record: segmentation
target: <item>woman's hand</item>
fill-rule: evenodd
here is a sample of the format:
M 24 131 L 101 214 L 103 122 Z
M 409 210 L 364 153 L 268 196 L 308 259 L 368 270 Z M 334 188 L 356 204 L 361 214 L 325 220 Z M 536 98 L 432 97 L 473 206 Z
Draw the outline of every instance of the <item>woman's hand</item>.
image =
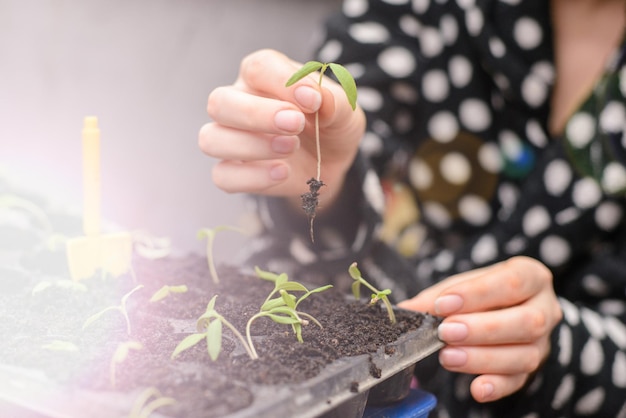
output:
M 439 360 L 442 366 L 451 371 L 479 375 L 472 382 L 470 390 L 475 400 L 479 402 L 493 401 L 509 395 L 520 389 L 544 362 L 550 351 L 550 333 L 563 316 L 553 288 L 552 276 L 549 270 L 536 260 L 524 257 L 516 257 L 489 267 L 453 276 L 423 291 L 415 297 L 400 304 L 403 308 L 440 315 L 446 318 L 438 328 L 439 337 L 448 345 L 439 352 Z
M 207 110 L 212 122 L 203 126 L 199 135 L 199 146 L 204 153 L 219 160 L 213 169 L 213 181 L 220 188 L 229 193 L 240 192 L 291 197 L 298 196 L 308 190 L 306 181 L 317 174 L 317 159 L 314 122 L 315 112 L 319 110 L 322 160 L 321 179 L 328 185 L 319 192 L 337 195 L 343 183 L 343 179 L 353 160 L 365 128 L 365 119 L 361 109 L 352 110 L 341 87 L 329 78 L 325 78 L 320 89 L 317 78 L 310 76 L 289 87 L 284 87 L 287 81 L 302 65 L 273 50 L 262 50 L 245 57 L 242 62 L 239 75 L 234 85 L 216 88 L 209 96 Z

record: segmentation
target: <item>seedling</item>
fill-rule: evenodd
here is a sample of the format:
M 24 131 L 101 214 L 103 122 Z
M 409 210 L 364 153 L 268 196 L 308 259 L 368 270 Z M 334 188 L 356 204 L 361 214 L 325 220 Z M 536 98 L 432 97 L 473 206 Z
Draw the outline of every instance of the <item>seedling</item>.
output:
M 194 346 L 204 339 L 207 341 L 207 349 L 210 357 L 214 362 L 221 351 L 222 339 L 222 329 L 223 325 L 229 328 L 240 341 L 248 354 L 253 359 L 259 358 L 250 348 L 246 340 L 240 332 L 225 318 L 215 310 L 215 306 L 217 294 L 208 303 L 205 313 L 199 317 L 196 323 L 197 332 L 186 337 L 178 344 L 171 356 L 172 360 L 182 352 Z
M 206 252 L 208 265 L 211 277 L 214 283 L 217 284 L 219 283 L 219 279 L 216 268 L 214 259 L 213 250 L 214 243 L 215 237 L 219 232 L 223 231 L 227 231 L 243 232 L 239 229 L 234 227 L 228 226 L 219 226 L 212 229 L 206 228 L 201 229 L 197 234 L 198 239 L 206 238 L 207 240 Z
M 14 210 L 26 212 L 32 219 L 36 221 L 42 229 L 48 233 L 52 233 L 53 229 L 52 225 L 45 211 L 40 207 L 34 203 L 26 199 L 10 194 L 0 194 L 0 210 Z
M 83 284 L 72 280 L 66 279 L 61 279 L 54 281 L 49 281 L 45 280 L 38 283 L 32 290 L 32 295 L 37 294 L 47 289 L 55 287 L 55 288 L 62 289 L 69 291 L 78 292 L 85 292 L 89 289 Z
M 143 349 L 143 345 L 139 342 L 135 341 L 129 341 L 125 342 L 119 343 L 114 353 L 110 363 L 110 382 L 112 387 L 115 388 L 116 384 L 116 366 L 124 362 L 128 356 L 130 350 L 139 350 Z
M 79 350 L 78 346 L 72 342 L 59 340 L 54 340 L 49 343 L 41 346 L 43 349 L 52 351 L 73 352 L 78 352 Z
M 252 340 L 251 327 L 254 321 L 262 317 L 268 317 L 275 322 L 281 324 L 291 325 L 298 341 L 302 343 L 302 326 L 312 321 L 321 328 L 322 326 L 313 316 L 297 310 L 298 305 L 313 293 L 319 293 L 332 287 L 332 285 L 323 286 L 315 289 L 309 290 L 302 284 L 295 282 L 290 282 L 286 274 L 276 274 L 260 270 L 257 266 L 255 270 L 260 278 L 274 282 L 274 288 L 266 298 L 259 311 L 249 319 L 246 325 L 246 338 L 230 322 L 215 310 L 215 303 L 217 295 L 211 299 L 204 314 L 199 318 L 196 324 L 198 332 L 188 336 L 181 341 L 175 349 L 171 357 L 174 358 L 183 351 L 192 347 L 206 338 L 208 354 L 213 361 L 217 359 L 222 348 L 222 326 L 228 327 L 239 340 L 251 359 L 255 360 L 259 357 Z M 299 298 L 289 293 L 289 291 L 300 291 L 305 292 Z M 273 298 L 278 292 L 279 296 Z
M 119 311 L 123 316 L 125 320 L 127 328 L 127 334 L 130 335 L 131 333 L 131 327 L 130 322 L 126 308 L 126 303 L 128 298 L 135 292 L 143 287 L 143 285 L 138 285 L 129 292 L 122 297 L 120 305 L 107 307 L 91 316 L 86 320 L 83 326 L 83 330 L 85 329 L 102 316 L 109 311 Z
M 134 402 L 131 412 L 129 413 L 128 418 L 147 418 L 156 410 L 161 407 L 176 404 L 177 402 L 174 398 L 162 396 L 160 392 L 157 388 L 151 387 L 143 391 Z M 152 397 L 153 399 L 149 401 Z
M 267 297 L 260 309 L 258 313 L 251 317 L 246 326 L 246 334 L 251 348 L 254 351 L 251 338 L 250 329 L 252 322 L 257 319 L 266 316 L 278 323 L 291 325 L 298 341 L 302 344 L 302 325 L 307 325 L 310 320 L 321 328 L 323 327 L 314 317 L 304 312 L 297 310 L 298 305 L 312 294 L 322 292 L 331 288 L 333 285 L 327 285 L 310 290 L 298 282 L 290 281 L 285 273 L 277 274 L 261 270 L 261 269 L 255 266 L 255 271 L 258 277 L 274 282 L 274 288 Z M 305 293 L 298 298 L 289 293 L 291 291 L 300 291 Z M 278 293 L 279 297 L 271 298 Z
M 293 74 L 286 83 L 286 88 L 314 72 L 319 71 L 318 85 L 321 87 L 325 72 L 329 68 L 340 83 L 353 110 L 356 110 L 357 90 L 355 80 L 345 67 L 336 63 L 324 63 L 316 61 L 309 61 Z M 315 134 L 317 161 L 317 174 L 306 182 L 310 191 L 301 195 L 302 203 L 302 207 L 309 219 L 310 225 L 310 233 L 311 241 L 314 242 L 313 222 L 316 215 L 316 210 L 319 204 L 319 189 L 326 184 L 321 179 L 321 165 L 322 161 L 319 128 L 319 112 L 315 112 Z
M 391 323 L 395 325 L 396 320 L 392 305 L 387 296 L 391 293 L 391 289 L 386 289 L 381 291 L 377 289 L 365 280 L 357 266 L 357 262 L 353 262 L 349 268 L 349 274 L 354 280 L 352 287 L 352 292 L 356 300 L 360 300 L 360 286 L 363 285 L 373 292 L 370 300 L 370 304 L 375 304 L 380 300 L 384 303 Z
M 156 302 L 164 299 L 172 294 L 187 293 L 188 289 L 186 285 L 179 285 L 175 286 L 165 285 L 153 294 L 149 300 L 151 302 Z

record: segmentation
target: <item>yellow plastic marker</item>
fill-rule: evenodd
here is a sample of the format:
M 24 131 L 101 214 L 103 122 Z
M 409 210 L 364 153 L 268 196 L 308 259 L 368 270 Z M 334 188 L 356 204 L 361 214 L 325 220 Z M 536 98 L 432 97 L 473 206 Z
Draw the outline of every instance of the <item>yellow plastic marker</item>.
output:
M 132 242 L 131 235 L 127 232 L 121 232 L 101 235 L 100 226 L 101 216 L 100 209 L 101 205 L 100 158 L 100 134 L 97 117 L 90 116 L 85 118 L 82 134 L 83 162 L 83 230 L 84 236 L 73 238 L 67 241 L 67 254 L 68 264 L 71 276 L 75 281 L 91 277 L 100 269 L 116 277 L 129 271 L 131 262 L 132 250 Z

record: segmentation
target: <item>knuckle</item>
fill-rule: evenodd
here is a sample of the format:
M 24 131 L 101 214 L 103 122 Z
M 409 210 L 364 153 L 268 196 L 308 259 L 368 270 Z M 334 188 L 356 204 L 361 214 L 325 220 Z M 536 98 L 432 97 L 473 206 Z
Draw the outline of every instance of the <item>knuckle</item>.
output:
M 542 363 L 543 359 L 542 351 L 538 345 L 532 345 L 524 359 L 522 363 L 522 371 L 526 373 L 531 373 L 538 369 Z
M 545 336 L 548 330 L 548 323 L 546 315 L 543 311 L 539 310 L 531 310 L 526 317 L 526 326 L 528 330 L 528 334 L 531 339 L 534 340 L 541 338 Z
M 276 51 L 269 49 L 261 49 L 246 56 L 242 59 L 239 73 L 241 78 L 249 85 L 257 85 L 259 80 L 263 77 L 263 70 L 267 67 L 267 63 L 272 61 L 275 57 L 277 53 Z

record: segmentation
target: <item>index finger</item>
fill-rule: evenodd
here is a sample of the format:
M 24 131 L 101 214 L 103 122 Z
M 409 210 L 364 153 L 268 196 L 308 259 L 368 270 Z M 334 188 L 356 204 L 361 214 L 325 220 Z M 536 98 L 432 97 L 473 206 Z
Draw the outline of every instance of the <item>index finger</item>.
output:
M 547 285 L 551 285 L 552 276 L 549 270 L 539 262 L 525 257 L 518 257 L 499 263 L 468 280 L 462 280 L 443 289 L 434 301 L 433 306 L 435 314 L 446 316 L 455 313 L 482 312 L 517 305 L 531 298 Z
M 551 284 L 551 272 L 539 262 L 526 257 L 516 257 L 506 261 L 490 266 L 458 274 L 442 281 L 424 290 L 413 298 L 398 304 L 402 308 L 442 315 L 490 310 L 496 309 L 508 305 L 518 304 L 529 298 L 539 290 L 548 280 Z

